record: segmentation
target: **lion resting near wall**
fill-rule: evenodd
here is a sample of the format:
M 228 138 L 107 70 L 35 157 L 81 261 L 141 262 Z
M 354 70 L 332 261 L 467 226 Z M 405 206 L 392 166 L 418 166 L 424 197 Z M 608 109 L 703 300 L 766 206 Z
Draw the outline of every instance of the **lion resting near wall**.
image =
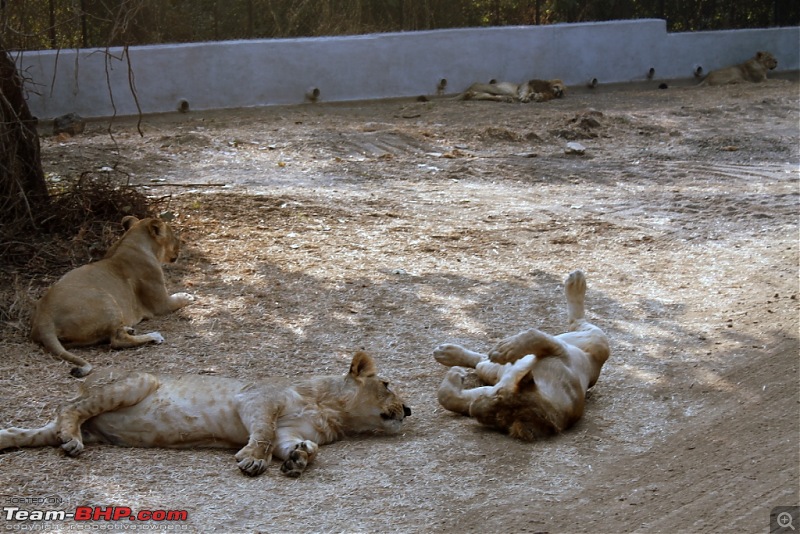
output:
M 113 348 L 133 347 L 148 343 L 162 343 L 164 338 L 157 332 L 138 335 L 132 335 L 132 327 L 142 320 L 169 313 L 189 304 L 195 298 L 186 293 L 167 294 L 161 263 L 175 262 L 180 252 L 180 241 L 168 224 L 159 219 L 151 218 L 141 220 L 129 215 L 121 220 L 126 232 L 109 250 L 104 259 L 75 269 L 67 273 L 48 290 L 38 302 L 32 318 L 31 338 L 52 353 L 76 365 L 71 371 L 72 376 L 81 377 L 91 372 L 92 366 L 85 360 L 66 350 L 63 345 L 80 346 L 109 342 Z
M 521 84 L 517 84 L 510 82 L 499 82 L 493 81 L 488 84 L 480 83 L 473 84 L 456 98 L 460 100 L 483 100 L 505 102 L 518 102 L 527 103 L 532 101 L 537 102 L 544 102 L 556 98 L 560 98 L 564 96 L 566 88 L 562 81 L 557 79 L 551 80 L 541 80 L 533 79 Z
M 703 80 L 700 85 L 721 85 L 742 83 L 749 82 L 758 83 L 766 80 L 768 71 L 776 68 L 778 63 L 771 53 L 764 51 L 758 51 L 754 57 L 743 63 L 738 65 L 713 71 Z
M 353 357 L 348 374 L 301 379 L 293 383 L 285 379 L 270 379 L 254 382 L 202 375 L 166 376 L 109 369 L 94 373 L 81 385 L 81 396 L 59 408 L 56 420 L 38 429 L 11 428 L 0 431 L 0 450 L 16 447 L 60 446 L 70 456 L 77 456 L 84 448 L 84 440 L 130 447 L 161 447 L 180 448 L 203 447 L 230 448 L 243 447 L 234 455 L 239 467 L 246 475 L 257 476 L 266 470 L 273 455 L 282 460 L 281 472 L 290 477 L 299 477 L 316 454 L 319 446 L 356 433 L 397 432 L 411 411 L 376 373 L 374 360 L 363 351 Z
M 437 347 L 434 352 L 435 359 L 444 365 L 451 366 L 438 391 L 438 400 L 443 407 L 454 412 L 476 418 L 482 424 L 507 432 L 513 437 L 525 440 L 532 440 L 557 433 L 568 428 L 581 418 L 584 412 L 585 394 L 597 381 L 602 367 L 610 355 L 608 339 L 603 331 L 586 320 L 584 303 L 586 287 L 585 276 L 580 270 L 569 275 L 565 283 L 569 328 L 568 333 L 552 336 L 536 329 L 527 330 L 500 342 L 486 355 L 471 351 L 457 345 L 448 344 Z M 473 368 L 482 385 L 470 388 L 466 382 L 472 377 L 466 368 Z

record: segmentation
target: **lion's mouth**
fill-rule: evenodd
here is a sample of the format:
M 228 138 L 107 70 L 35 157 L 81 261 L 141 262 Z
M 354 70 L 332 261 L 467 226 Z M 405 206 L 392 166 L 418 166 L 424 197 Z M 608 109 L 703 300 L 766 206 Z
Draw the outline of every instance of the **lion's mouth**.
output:
M 387 413 L 381 413 L 381 418 L 384 420 L 393 420 L 397 419 L 401 420 L 405 417 L 411 416 L 411 409 L 407 406 L 403 404 L 403 414 L 401 418 L 398 413 L 393 412 Z

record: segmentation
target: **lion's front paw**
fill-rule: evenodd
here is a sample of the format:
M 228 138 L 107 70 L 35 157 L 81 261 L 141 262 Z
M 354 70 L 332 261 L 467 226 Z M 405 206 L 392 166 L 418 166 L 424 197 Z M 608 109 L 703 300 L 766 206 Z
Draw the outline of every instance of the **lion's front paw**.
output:
M 84 447 L 83 443 L 77 438 L 73 438 L 66 442 L 61 445 L 62 450 L 64 450 L 67 455 L 74 457 L 78 455 L 83 451 Z
M 240 470 L 245 474 L 249 476 L 257 476 L 263 473 L 267 468 L 268 464 L 268 460 L 264 459 L 259 459 L 251 457 L 244 457 L 240 459 L 237 458 L 237 464 Z
M 299 477 L 305 470 L 308 464 L 310 451 L 305 441 L 304 442 L 298 443 L 293 451 L 289 455 L 289 457 L 285 460 L 280 469 L 284 475 L 294 478 Z
M 508 363 L 512 363 L 529 353 L 528 346 L 531 336 L 529 332 L 523 332 L 514 336 L 505 339 L 499 342 L 489 353 L 489 360 L 495 363 L 503 364 Z
M 466 368 L 457 366 L 453 366 L 446 374 L 443 382 L 458 391 L 463 389 L 465 380 L 468 375 L 468 372 Z
M 464 348 L 455 344 L 444 344 L 437 347 L 434 350 L 433 354 L 436 361 L 446 366 L 454 366 L 465 365 L 464 360 Z

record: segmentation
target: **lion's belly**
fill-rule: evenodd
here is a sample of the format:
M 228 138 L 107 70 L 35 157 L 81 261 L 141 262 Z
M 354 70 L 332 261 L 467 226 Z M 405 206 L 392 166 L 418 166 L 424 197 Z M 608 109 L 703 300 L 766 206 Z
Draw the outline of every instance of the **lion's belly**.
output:
M 171 447 L 176 448 L 199 447 L 235 448 L 247 444 L 249 435 L 240 418 L 234 398 L 241 389 L 241 383 L 235 380 L 216 377 L 186 376 L 184 377 L 163 379 L 155 392 L 136 405 L 101 414 L 91 419 L 86 426 L 87 431 L 99 440 L 121 446 L 142 447 Z

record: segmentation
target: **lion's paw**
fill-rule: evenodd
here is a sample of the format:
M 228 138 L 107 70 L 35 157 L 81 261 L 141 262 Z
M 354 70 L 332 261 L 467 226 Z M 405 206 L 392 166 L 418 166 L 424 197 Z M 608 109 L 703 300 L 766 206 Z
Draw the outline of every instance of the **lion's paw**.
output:
M 529 345 L 536 334 L 533 330 L 529 330 L 507 338 L 501 341 L 490 351 L 488 356 L 490 361 L 499 364 L 512 363 L 529 353 Z
M 293 451 L 289 455 L 289 457 L 285 460 L 280 469 L 283 474 L 289 477 L 295 478 L 300 476 L 305 470 L 309 461 L 309 450 L 305 440 L 304 442 L 298 443 Z
M 458 366 L 453 366 L 447 372 L 443 380 L 443 387 L 445 384 L 457 391 L 464 389 L 464 383 L 468 375 L 468 371 L 466 368 Z
M 160 344 L 164 343 L 165 339 L 159 332 L 152 332 L 147 334 L 151 339 L 153 344 Z
M 434 350 L 433 354 L 436 361 L 446 366 L 455 366 L 464 365 L 464 348 L 455 344 L 444 344 L 437 347 Z
M 184 292 L 180 292 L 172 295 L 172 298 L 181 301 L 185 305 L 189 303 L 193 302 L 197 299 L 194 295 Z
M 88 363 L 86 365 L 78 367 L 73 367 L 70 371 L 71 375 L 76 378 L 82 378 L 86 376 L 92 372 L 93 366 Z
M 83 451 L 84 447 L 83 443 L 77 438 L 74 438 L 64 443 L 60 446 L 65 452 L 68 456 L 74 457 L 78 455 Z
M 257 476 L 263 473 L 267 468 L 268 464 L 268 460 L 264 459 L 259 459 L 247 456 L 249 457 L 237 458 L 237 464 L 240 470 L 245 474 L 249 476 Z
M 586 279 L 584 274 L 581 270 L 576 270 L 569 274 L 565 282 L 565 291 L 568 297 L 582 297 L 586 291 Z

